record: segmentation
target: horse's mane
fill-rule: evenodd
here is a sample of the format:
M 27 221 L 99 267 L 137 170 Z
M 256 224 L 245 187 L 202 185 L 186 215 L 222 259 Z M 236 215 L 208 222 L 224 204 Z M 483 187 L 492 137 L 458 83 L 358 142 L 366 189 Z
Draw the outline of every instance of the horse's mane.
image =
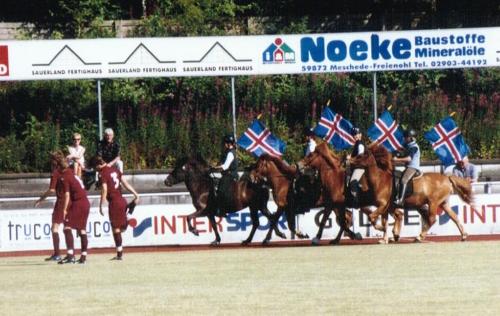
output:
M 327 143 L 325 142 L 324 142 L 316 146 L 315 151 L 316 152 L 324 158 L 324 159 L 331 167 L 336 169 L 340 169 L 341 163 L 340 158 L 333 153 L 328 147 Z
M 380 145 L 376 144 L 373 144 L 369 146 L 370 153 L 371 152 L 372 153 L 375 159 L 377 166 L 381 169 L 385 171 L 393 171 L 392 156 L 387 150 L 386 148 Z
M 295 168 L 288 165 L 280 158 L 272 156 L 267 154 L 264 154 L 259 157 L 260 161 L 261 160 L 269 161 L 274 163 L 280 172 L 286 175 L 291 176 L 295 176 L 296 172 Z

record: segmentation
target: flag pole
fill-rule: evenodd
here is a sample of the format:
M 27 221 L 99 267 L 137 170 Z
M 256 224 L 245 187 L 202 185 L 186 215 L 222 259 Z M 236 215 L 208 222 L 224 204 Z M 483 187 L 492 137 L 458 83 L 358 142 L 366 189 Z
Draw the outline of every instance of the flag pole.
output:
M 375 72 L 373 72 L 373 107 L 374 123 L 377 119 L 377 81 L 377 73 Z
M 234 77 L 235 76 L 231 77 L 231 85 L 232 103 L 232 114 L 233 128 L 233 132 L 234 138 L 235 140 L 237 136 L 236 133 L 237 133 L 236 128 L 236 114 L 235 95 L 235 79 Z

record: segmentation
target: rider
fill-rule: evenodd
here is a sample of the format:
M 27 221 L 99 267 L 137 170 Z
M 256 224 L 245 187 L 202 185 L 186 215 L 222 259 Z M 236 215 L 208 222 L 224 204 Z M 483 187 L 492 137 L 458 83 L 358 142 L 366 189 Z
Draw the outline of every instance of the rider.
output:
M 404 139 L 405 143 L 404 148 L 404 152 L 402 157 L 393 157 L 393 161 L 397 162 L 401 162 L 405 164 L 405 169 L 401 178 L 400 189 L 397 198 L 394 203 L 398 207 L 402 208 L 404 203 L 403 204 L 404 197 L 408 182 L 410 181 L 413 176 L 419 172 L 420 166 L 420 158 L 421 154 L 420 149 L 415 139 L 416 133 L 413 129 L 409 129 L 404 132 Z
M 354 200 L 354 204 L 358 204 L 358 194 L 361 189 L 359 183 L 364 170 L 360 169 L 350 170 L 349 162 L 348 165 L 349 169 L 347 174 L 350 175 L 350 179 L 349 184 L 350 192 Z M 360 129 L 356 127 L 352 127 L 351 134 L 355 140 L 355 143 L 351 152 L 347 157 L 348 163 L 350 159 L 355 157 L 364 153 L 366 148 L 362 140 L 362 134 Z
M 220 169 L 222 174 L 217 190 L 217 195 L 219 203 L 219 207 L 217 212 L 217 216 L 224 217 L 227 210 L 224 209 L 224 202 L 229 201 L 232 197 L 231 184 L 238 180 L 238 172 L 237 174 L 238 162 L 235 144 L 235 140 L 233 135 L 229 134 L 223 137 L 224 147 L 223 152 L 221 156 L 221 164 L 215 167 L 215 169 Z
M 306 139 L 305 156 L 306 158 L 310 153 L 314 152 L 317 145 L 316 141 L 314 139 L 314 131 L 311 129 L 306 127 L 304 131 L 305 139 Z

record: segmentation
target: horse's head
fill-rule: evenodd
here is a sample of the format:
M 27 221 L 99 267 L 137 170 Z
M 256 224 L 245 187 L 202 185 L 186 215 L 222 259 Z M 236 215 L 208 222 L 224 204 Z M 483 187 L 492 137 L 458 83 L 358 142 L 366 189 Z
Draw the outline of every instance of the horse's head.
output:
M 169 173 L 167 175 L 166 179 L 164 180 L 164 184 L 169 187 L 170 187 L 177 183 L 185 181 L 186 173 L 188 166 L 187 161 L 188 163 L 188 158 L 182 158 L 184 159 L 177 160 L 174 169 Z
M 269 174 L 270 176 L 270 171 L 269 160 L 265 159 L 262 155 L 255 164 L 251 171 L 249 172 L 249 176 L 251 180 L 251 182 L 256 183 L 268 182 L 267 181 Z
M 306 157 L 299 162 L 299 168 L 302 166 L 306 167 L 310 167 L 318 170 L 322 169 L 323 166 L 327 166 L 328 168 L 332 168 L 336 170 L 340 170 L 341 165 L 340 160 L 328 147 L 327 143 L 321 143 L 316 147 L 315 151 L 311 153 Z
M 349 162 L 350 162 L 351 167 L 354 169 L 367 169 L 371 167 L 376 165 L 376 162 L 374 157 L 371 153 L 370 151 L 366 151 L 363 153 L 351 158 Z
M 190 158 L 184 158 L 177 161 L 175 166 L 172 172 L 168 173 L 164 183 L 167 186 L 171 186 L 175 184 L 181 182 L 185 182 L 189 178 L 197 177 L 202 176 L 208 176 L 210 168 L 206 162 L 199 154 Z

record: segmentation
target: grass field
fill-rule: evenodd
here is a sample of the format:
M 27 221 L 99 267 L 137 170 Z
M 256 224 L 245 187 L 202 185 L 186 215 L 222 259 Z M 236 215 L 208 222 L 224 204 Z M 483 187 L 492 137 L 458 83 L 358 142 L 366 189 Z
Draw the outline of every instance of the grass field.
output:
M 175 315 L 217 314 L 222 315 L 314 315 L 318 314 L 339 315 L 500 315 L 500 241 L 484 241 L 479 242 L 452 242 L 419 244 L 300 247 L 281 247 L 168 252 L 128 253 L 122 262 L 109 261 L 111 254 L 91 254 L 86 265 L 60 265 L 43 262 L 43 257 L 22 257 L 0 258 L 0 315 Z

